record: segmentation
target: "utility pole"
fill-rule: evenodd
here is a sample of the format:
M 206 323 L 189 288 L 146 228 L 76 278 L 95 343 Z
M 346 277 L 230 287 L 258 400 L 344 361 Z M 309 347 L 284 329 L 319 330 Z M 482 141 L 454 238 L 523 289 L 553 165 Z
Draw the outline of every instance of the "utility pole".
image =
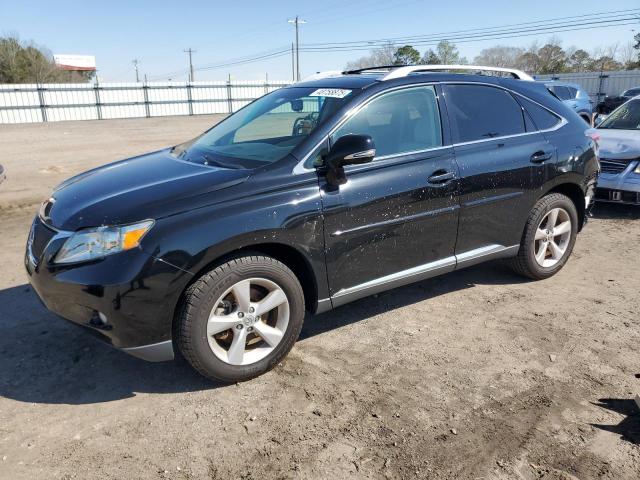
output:
M 136 79 L 136 83 L 139 83 L 139 71 L 138 67 L 139 61 L 136 57 L 136 59 L 133 59 L 132 63 L 133 63 L 135 71 Z
M 299 52 L 299 25 L 307 23 L 306 21 L 299 19 L 299 16 L 296 16 L 294 20 L 288 20 L 288 23 L 295 24 L 295 41 L 296 63 L 296 80 L 299 81 L 300 79 L 300 75 Z
M 294 47 L 294 43 L 292 43 L 291 46 L 291 56 L 292 76 L 292 80 L 294 83 L 296 79 L 295 76 L 295 64 Z
M 185 53 L 188 53 L 189 57 L 189 68 L 190 72 L 189 81 L 192 82 L 194 81 L 194 71 L 192 61 L 192 54 L 197 52 L 195 51 L 190 48 L 184 50 Z

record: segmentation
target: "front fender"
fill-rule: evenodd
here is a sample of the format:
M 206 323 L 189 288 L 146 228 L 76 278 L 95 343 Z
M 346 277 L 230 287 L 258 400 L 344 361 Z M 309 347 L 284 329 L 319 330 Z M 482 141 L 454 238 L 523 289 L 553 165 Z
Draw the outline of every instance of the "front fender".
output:
M 150 255 L 197 276 L 208 270 L 214 262 L 238 250 L 266 244 L 278 244 L 294 249 L 304 258 L 314 275 L 318 298 L 329 298 L 324 253 L 324 239 L 322 209 L 318 183 L 315 171 L 295 177 L 295 185 L 288 186 L 276 181 L 269 186 L 255 182 L 249 182 L 242 185 L 243 193 L 220 203 L 158 220 L 141 245 Z

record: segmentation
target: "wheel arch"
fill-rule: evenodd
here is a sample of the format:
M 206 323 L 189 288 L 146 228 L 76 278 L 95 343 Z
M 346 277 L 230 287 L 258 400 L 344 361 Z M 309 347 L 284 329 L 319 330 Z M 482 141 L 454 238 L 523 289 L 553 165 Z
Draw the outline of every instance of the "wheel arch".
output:
M 273 242 L 247 245 L 221 255 L 204 265 L 194 272 L 190 281 L 184 286 L 174 310 L 172 330 L 175 336 L 176 320 L 184 302 L 185 295 L 190 286 L 207 272 L 228 261 L 233 258 L 250 254 L 269 256 L 281 262 L 291 269 L 300 282 L 303 290 L 306 310 L 314 314 L 318 307 L 318 287 L 312 266 L 303 253 L 291 245 Z
M 555 186 L 546 192 L 540 198 L 552 193 L 561 193 L 571 199 L 575 206 L 577 211 L 579 220 L 578 231 L 581 231 L 584 224 L 586 211 L 585 198 L 583 190 L 578 184 L 567 182 L 566 183 L 562 183 Z

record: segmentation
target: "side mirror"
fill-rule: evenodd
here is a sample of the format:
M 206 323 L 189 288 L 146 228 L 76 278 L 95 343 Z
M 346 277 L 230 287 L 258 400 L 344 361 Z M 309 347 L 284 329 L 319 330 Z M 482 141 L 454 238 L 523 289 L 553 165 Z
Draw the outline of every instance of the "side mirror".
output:
M 339 138 L 331 148 L 325 158 L 325 164 L 327 168 L 327 180 L 331 185 L 338 186 L 346 183 L 346 178 L 344 170 L 344 166 L 354 164 L 361 164 L 371 162 L 374 158 L 376 154 L 375 145 L 373 139 L 368 135 L 349 134 Z

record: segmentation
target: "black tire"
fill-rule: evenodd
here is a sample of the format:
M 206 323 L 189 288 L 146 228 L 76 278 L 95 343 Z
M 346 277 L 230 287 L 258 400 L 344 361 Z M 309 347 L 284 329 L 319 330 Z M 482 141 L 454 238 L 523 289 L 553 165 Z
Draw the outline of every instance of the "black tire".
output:
M 184 358 L 201 374 L 209 379 L 227 382 L 237 382 L 247 380 L 267 372 L 280 362 L 292 348 L 300 333 L 303 324 L 305 308 L 303 290 L 295 274 L 283 263 L 273 258 L 259 255 L 245 255 L 230 260 L 206 273 L 187 289 L 181 309 L 176 320 L 177 345 Z M 218 358 L 211 348 L 207 336 L 207 323 L 215 302 L 233 285 L 248 278 L 263 278 L 276 283 L 285 294 L 289 303 L 289 321 L 283 338 L 266 357 L 250 365 L 233 365 Z
M 526 223 L 517 256 L 508 261 L 510 267 L 518 274 L 536 280 L 548 278 L 556 274 L 566 263 L 574 247 L 578 229 L 578 215 L 574 202 L 568 197 L 559 193 L 552 193 L 541 198 L 533 208 Z M 567 212 L 571 221 L 571 233 L 567 247 L 561 259 L 553 267 L 544 267 L 535 260 L 535 238 L 536 230 L 549 211 L 556 208 L 562 208 Z

